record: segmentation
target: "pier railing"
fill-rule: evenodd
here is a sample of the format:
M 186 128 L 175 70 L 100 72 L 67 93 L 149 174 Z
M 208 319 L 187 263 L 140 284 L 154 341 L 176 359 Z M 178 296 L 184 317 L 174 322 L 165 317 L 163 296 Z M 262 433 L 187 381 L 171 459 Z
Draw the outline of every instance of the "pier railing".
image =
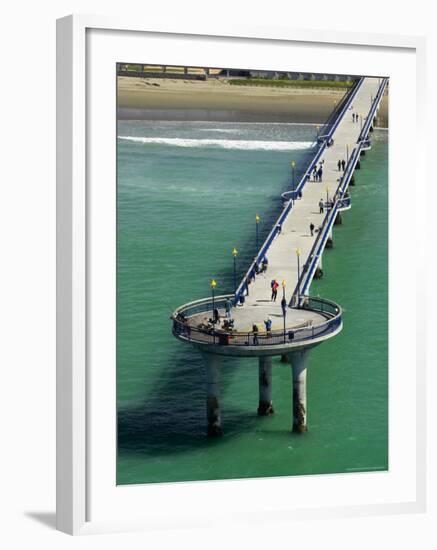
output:
M 371 127 L 373 123 L 374 116 L 384 93 L 386 87 L 388 83 L 388 78 L 383 78 L 379 87 L 376 95 L 373 99 L 370 111 L 369 112 L 358 137 L 357 142 L 358 143 L 365 141 L 367 138 Z
M 364 77 L 362 77 L 357 80 L 355 84 L 345 95 L 343 99 L 339 104 L 334 110 L 324 125 L 319 133 L 318 140 L 329 141 L 343 117 L 343 116 L 351 104 L 356 95 L 364 80 Z
M 343 176 L 340 181 L 331 203 L 326 203 L 327 212 L 319 229 L 315 240 L 309 254 L 306 262 L 303 267 L 291 299 L 290 305 L 299 307 L 300 303 L 307 298 L 306 294 L 313 278 L 330 233 L 339 210 L 349 207 L 351 199 L 345 196 L 349 184 L 360 156 L 361 149 L 364 142 L 360 142 L 353 150 L 347 165 Z
M 319 159 L 328 145 L 329 140 L 337 127 L 344 114 L 349 107 L 357 93 L 364 79 L 360 78 L 355 85 L 346 95 L 344 99 L 333 113 L 332 118 L 324 126 L 322 131 L 327 130 L 327 139 L 323 139 L 323 143 L 319 144 L 319 149 L 304 173 L 295 189 L 286 192 L 282 194 L 282 199 L 286 202 L 281 213 L 275 223 L 252 263 L 251 263 L 240 284 L 233 299 L 236 304 L 244 293 L 249 293 L 249 287 L 250 281 L 256 276 L 256 266 L 261 264 L 277 234 L 281 231 L 281 227 L 293 206 L 293 201 L 298 197 L 307 181 L 310 179 L 310 176 Z
M 319 145 L 319 149 L 317 153 L 313 158 L 300 180 L 296 188 L 282 193 L 281 197 L 283 201 L 296 200 L 307 182 L 310 178 L 312 172 L 317 165 L 319 159 L 327 147 L 328 147 L 333 134 L 338 126 L 348 108 L 349 108 L 363 82 L 364 78 L 362 76 L 349 91 L 345 95 L 341 102 L 332 113 L 324 125 L 319 133 L 317 141 Z
M 224 310 L 224 305 L 227 299 L 232 299 L 233 295 L 219 296 L 213 302 L 211 297 L 186 304 L 177 309 L 172 315 L 173 325 L 173 334 L 192 343 L 211 344 L 222 346 L 270 346 L 306 342 L 329 334 L 338 330 L 342 322 L 342 311 L 339 305 L 329 300 L 313 297 L 306 297 L 299 306 L 300 309 L 316 312 L 322 314 L 325 320 L 320 323 L 296 327 L 288 327 L 284 330 L 260 331 L 256 333 L 252 332 L 241 332 L 217 328 L 214 324 L 201 322 L 196 325 L 193 317 L 204 312 L 212 312 L 215 307 L 223 314 Z

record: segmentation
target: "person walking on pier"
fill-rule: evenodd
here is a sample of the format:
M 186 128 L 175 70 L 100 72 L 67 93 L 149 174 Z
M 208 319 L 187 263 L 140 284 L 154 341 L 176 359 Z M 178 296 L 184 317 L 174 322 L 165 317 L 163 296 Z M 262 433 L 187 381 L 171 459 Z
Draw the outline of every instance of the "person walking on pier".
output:
M 272 284 L 272 292 L 271 299 L 272 301 L 276 301 L 279 284 L 277 280 L 274 280 Z
M 316 182 L 317 182 L 317 178 L 318 176 L 317 171 L 317 167 L 315 166 L 313 170 L 313 181 Z
M 338 165 L 338 171 L 340 171 L 342 166 L 341 160 L 338 160 L 337 167 Z
M 322 182 L 323 170 L 322 166 L 320 166 L 317 172 L 318 180 L 320 182 Z
M 284 296 L 281 301 L 281 306 L 283 314 L 284 318 L 286 314 L 287 305 L 287 302 L 285 296 Z
M 322 197 L 319 202 L 319 213 L 322 214 L 324 213 L 324 203 Z
M 345 167 L 346 163 L 344 159 L 341 161 L 342 170 L 345 171 Z
M 310 228 L 311 236 L 313 236 L 315 227 L 313 223 L 311 221 Z

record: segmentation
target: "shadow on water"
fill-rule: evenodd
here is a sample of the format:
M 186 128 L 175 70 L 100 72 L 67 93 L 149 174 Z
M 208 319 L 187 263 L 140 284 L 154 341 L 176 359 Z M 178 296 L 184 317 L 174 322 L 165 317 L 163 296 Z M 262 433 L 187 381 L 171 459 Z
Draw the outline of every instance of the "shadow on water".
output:
M 206 437 L 206 407 L 205 372 L 200 353 L 192 348 L 181 344 L 181 351 L 174 354 L 169 363 L 171 367 L 149 393 L 142 403 L 118 410 L 118 449 L 120 453 L 149 455 L 170 454 L 215 445 L 221 439 L 211 439 Z M 258 418 L 256 412 L 256 395 L 253 410 L 244 411 L 226 405 L 225 392 L 233 377 L 235 363 L 224 358 L 221 375 L 222 411 L 222 420 L 226 439 L 253 428 Z M 254 370 L 255 377 L 258 371 Z
M 206 404 L 204 367 L 200 354 L 190 346 L 181 345 L 179 350 L 170 357 L 165 373 L 147 394 L 142 403 L 119 409 L 117 414 L 118 426 L 118 452 L 123 454 L 158 455 L 178 453 L 219 444 L 220 439 L 210 439 L 206 437 Z M 237 360 L 224 358 L 221 375 L 222 411 L 222 421 L 226 439 L 254 429 L 260 421 L 256 413 L 257 396 L 254 396 L 253 410 L 243 410 L 228 406 L 225 399 L 227 386 L 231 383 Z M 279 213 L 282 205 L 280 197 L 274 197 L 260 232 L 260 244 L 264 241 Z M 238 282 L 249 266 L 256 252 L 253 240 L 247 239 L 246 253 L 240 255 Z M 232 293 L 233 283 L 233 272 L 227 269 L 217 274 L 225 287 Z M 298 182 L 313 154 L 309 152 L 302 164 L 302 171 L 296 174 Z M 290 183 L 283 185 L 287 190 Z M 254 376 L 258 376 L 255 369 Z

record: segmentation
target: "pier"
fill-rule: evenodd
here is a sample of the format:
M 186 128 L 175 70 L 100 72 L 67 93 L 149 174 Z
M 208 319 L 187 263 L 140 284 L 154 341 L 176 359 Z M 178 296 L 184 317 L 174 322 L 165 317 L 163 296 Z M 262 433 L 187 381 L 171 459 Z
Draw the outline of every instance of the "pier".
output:
M 294 181 L 294 166 L 290 189 L 282 194 L 283 208 L 265 241 L 233 294 L 215 296 L 215 281 L 211 281 L 211 296 L 179 307 L 172 314 L 174 337 L 199 349 L 204 359 L 206 374 L 207 432 L 211 437 L 223 434 L 220 404 L 220 364 L 223 356 L 240 356 L 257 358 L 259 384 L 259 402 L 257 411 L 260 416 L 274 414 L 272 398 L 272 357 L 281 355 L 282 361 L 291 365 L 292 431 L 299 433 L 307 432 L 307 402 L 306 381 L 311 349 L 338 334 L 343 326 L 341 305 L 330 300 L 310 295 L 312 279 L 323 277 L 323 254 L 326 248 L 335 248 L 334 226 L 343 222 L 343 212 L 352 207 L 349 186 L 354 184 L 354 171 L 361 168 L 361 159 L 371 147 L 371 135 L 382 97 L 388 84 L 387 78 L 361 77 L 345 96 L 324 126 L 319 130 L 313 158 L 299 182 Z M 276 300 L 271 299 L 271 280 L 279 282 Z M 314 174 L 319 168 L 323 169 L 321 177 L 315 179 Z

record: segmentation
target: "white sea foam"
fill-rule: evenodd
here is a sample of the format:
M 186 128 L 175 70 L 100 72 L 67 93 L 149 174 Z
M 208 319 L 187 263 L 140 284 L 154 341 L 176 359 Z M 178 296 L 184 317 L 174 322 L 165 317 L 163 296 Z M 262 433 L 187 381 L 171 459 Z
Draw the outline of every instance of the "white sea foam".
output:
M 237 134 L 241 133 L 241 130 L 240 129 L 220 128 L 201 128 L 200 131 L 205 132 L 215 132 L 222 133 Z
M 314 142 L 292 141 L 270 141 L 248 140 L 203 139 L 167 138 L 151 137 L 119 136 L 120 139 L 145 144 L 158 144 L 189 148 L 216 148 L 240 150 L 254 150 L 277 151 L 286 151 L 307 149 L 315 146 Z

